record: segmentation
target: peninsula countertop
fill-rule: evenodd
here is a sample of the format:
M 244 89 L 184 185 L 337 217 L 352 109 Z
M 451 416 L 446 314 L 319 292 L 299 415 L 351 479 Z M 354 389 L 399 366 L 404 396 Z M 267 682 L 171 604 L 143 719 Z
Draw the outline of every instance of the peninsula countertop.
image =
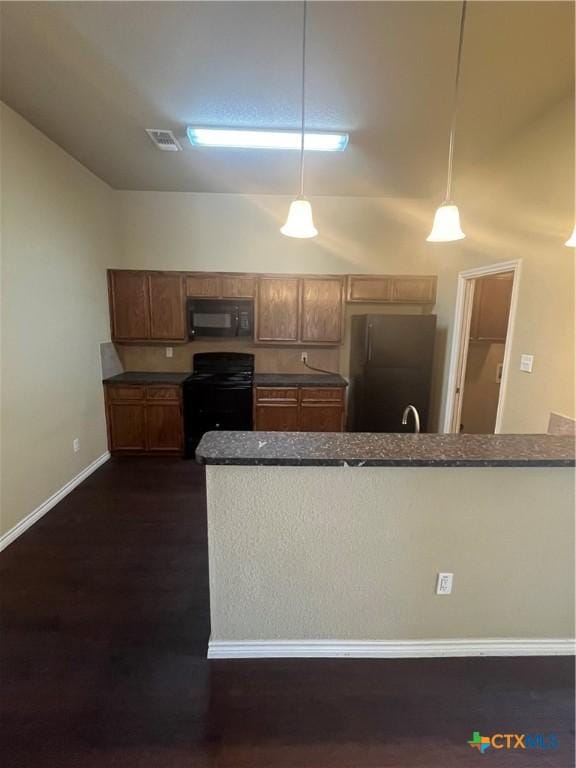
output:
M 331 374 L 316 372 L 307 374 L 279 373 L 256 373 L 254 379 L 254 385 L 258 387 L 298 387 L 302 386 L 315 387 L 348 387 L 347 381 L 340 374 Z
M 568 436 L 508 434 L 502 435 L 354 433 L 250 432 L 234 432 L 221 431 L 206 433 L 197 448 L 195 457 L 199 463 L 210 465 L 281 466 L 416 467 L 572 467 L 576 466 L 574 438 Z

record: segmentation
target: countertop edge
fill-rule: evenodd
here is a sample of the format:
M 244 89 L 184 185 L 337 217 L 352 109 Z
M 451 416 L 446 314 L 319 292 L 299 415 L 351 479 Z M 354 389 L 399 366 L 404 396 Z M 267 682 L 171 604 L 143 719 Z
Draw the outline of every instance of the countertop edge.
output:
M 389 459 L 350 459 L 346 460 L 336 459 L 304 459 L 292 458 L 278 459 L 270 458 L 254 459 L 238 457 L 224 459 L 196 455 L 196 463 L 207 466 L 252 466 L 324 467 L 373 468 L 399 467 L 422 468 L 491 468 L 495 467 L 512 468 L 548 467 L 553 468 L 576 468 L 576 460 L 568 459 L 469 459 L 465 460 Z

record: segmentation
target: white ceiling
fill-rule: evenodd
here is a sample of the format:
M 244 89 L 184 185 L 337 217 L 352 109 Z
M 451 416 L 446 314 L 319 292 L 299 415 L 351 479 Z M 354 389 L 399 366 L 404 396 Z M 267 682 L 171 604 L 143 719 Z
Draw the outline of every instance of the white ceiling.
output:
M 114 188 L 124 189 L 223 192 L 291 193 L 297 189 L 298 165 L 296 153 L 194 149 L 183 139 L 184 153 L 163 153 L 155 149 L 143 130 L 148 127 L 173 129 L 181 137 L 187 124 L 297 128 L 299 120 L 299 84 L 302 5 L 297 2 L 2 2 L 2 99 Z M 308 194 L 352 195 L 441 196 L 447 146 L 460 9 L 460 2 L 309 2 L 308 128 L 349 131 L 351 139 L 345 154 L 312 154 L 307 161 Z M 497 145 L 508 140 L 548 108 L 572 92 L 574 77 L 574 7 L 572 2 L 470 2 L 464 48 L 456 172 L 487 155 Z

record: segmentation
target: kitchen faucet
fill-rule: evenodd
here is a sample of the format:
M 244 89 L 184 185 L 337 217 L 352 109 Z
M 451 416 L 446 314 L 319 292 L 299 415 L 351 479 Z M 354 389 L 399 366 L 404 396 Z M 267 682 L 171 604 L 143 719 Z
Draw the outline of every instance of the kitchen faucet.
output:
M 408 405 L 405 409 L 403 414 L 402 421 L 402 425 L 406 425 L 408 422 L 408 415 L 411 410 L 413 412 L 415 427 L 414 432 L 419 434 L 420 430 L 420 419 L 418 411 L 414 405 Z

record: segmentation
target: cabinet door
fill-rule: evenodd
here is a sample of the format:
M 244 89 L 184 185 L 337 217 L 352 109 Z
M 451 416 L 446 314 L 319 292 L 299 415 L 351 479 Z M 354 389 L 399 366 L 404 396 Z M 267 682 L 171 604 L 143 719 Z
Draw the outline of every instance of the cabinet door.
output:
M 434 303 L 436 296 L 436 277 L 432 276 L 403 276 L 391 278 L 391 301 L 401 303 Z
M 506 274 L 493 276 L 476 280 L 474 290 L 473 310 L 471 324 L 471 339 L 479 341 L 502 342 L 506 340 L 507 331 L 513 281 L 513 274 Z
M 111 319 L 111 333 L 113 340 L 123 341 L 136 340 L 148 340 L 150 336 L 150 311 L 147 274 L 143 272 L 121 271 L 109 271 L 109 296 Z
M 145 404 L 110 403 L 108 407 L 110 450 L 114 452 L 125 451 L 142 451 L 146 450 L 145 427 Z
M 307 343 L 339 344 L 342 339 L 343 311 L 343 278 L 302 278 L 301 327 L 300 341 Z
M 391 284 L 390 279 L 386 277 L 370 276 L 358 276 L 352 275 L 348 277 L 348 291 L 347 298 L 348 302 L 386 302 L 390 301 L 391 291 Z
M 252 277 L 229 275 L 223 275 L 221 278 L 221 292 L 223 298 L 253 298 L 255 291 L 255 279 Z
M 182 277 L 178 275 L 150 274 L 149 280 L 151 340 L 167 340 L 182 341 L 186 339 L 185 324 L 185 302 Z
M 181 409 L 179 404 L 153 403 L 148 402 L 146 409 L 146 436 L 147 450 L 153 452 L 177 452 L 182 450 L 183 442 L 183 422 Z
M 197 274 L 186 276 L 186 292 L 188 297 L 220 298 L 221 294 L 221 281 L 219 276 L 214 274 Z
M 343 428 L 344 412 L 342 405 L 337 404 L 333 405 L 325 404 L 302 404 L 300 415 L 300 430 L 312 432 L 341 432 Z
M 255 409 L 255 430 L 260 431 L 299 431 L 299 405 L 275 404 L 268 405 L 257 405 Z
M 256 340 L 261 341 L 298 342 L 299 294 L 299 278 L 285 278 L 263 277 L 258 279 L 256 318 Z

